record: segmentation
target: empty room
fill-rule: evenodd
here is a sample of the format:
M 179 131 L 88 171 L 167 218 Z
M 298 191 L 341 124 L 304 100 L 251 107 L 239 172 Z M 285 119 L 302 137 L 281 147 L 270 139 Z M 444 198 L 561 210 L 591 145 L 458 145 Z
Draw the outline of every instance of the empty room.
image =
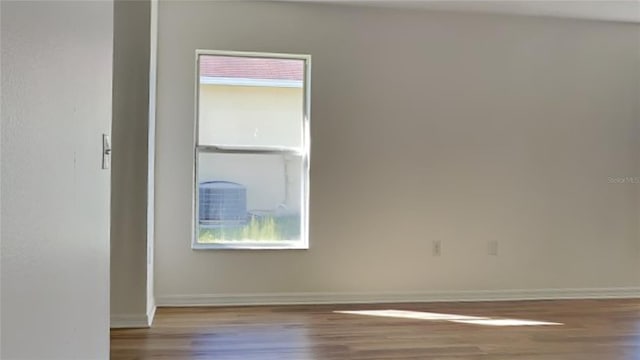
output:
M 640 360 L 640 1 L 608 1 L 202 1 L 178 0 L 1 1 L 0 6 L 1 45 L 0 211 L 0 360 L 343 360 Z

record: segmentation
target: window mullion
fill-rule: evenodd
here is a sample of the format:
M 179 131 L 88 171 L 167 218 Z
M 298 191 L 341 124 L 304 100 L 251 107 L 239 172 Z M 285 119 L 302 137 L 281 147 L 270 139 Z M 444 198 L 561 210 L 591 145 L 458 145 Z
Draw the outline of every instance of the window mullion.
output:
M 212 146 L 198 145 L 197 148 L 199 152 L 210 153 L 217 153 L 240 154 L 273 154 L 292 155 L 296 155 L 300 156 L 304 155 L 303 151 L 296 149 L 278 149 L 244 148 L 224 147 Z

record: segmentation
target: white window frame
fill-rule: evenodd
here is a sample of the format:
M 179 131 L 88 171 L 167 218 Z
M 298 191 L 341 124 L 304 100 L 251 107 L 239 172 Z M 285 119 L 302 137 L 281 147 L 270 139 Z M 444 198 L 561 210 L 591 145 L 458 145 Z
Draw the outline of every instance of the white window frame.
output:
M 311 55 L 255 52 L 208 50 L 197 49 L 195 60 L 195 113 L 193 194 L 192 250 L 264 250 L 287 249 L 309 249 L 309 180 L 310 158 L 310 93 Z M 302 85 L 303 89 L 303 103 L 302 146 L 298 149 L 283 147 L 223 146 L 199 145 L 199 108 L 200 86 L 203 79 L 200 75 L 199 59 L 201 55 L 228 56 L 256 58 L 287 59 L 304 60 L 304 73 Z M 287 242 L 279 241 L 270 242 L 266 241 L 259 241 L 253 242 L 243 241 L 236 244 L 207 244 L 199 243 L 199 176 L 198 172 L 199 166 L 198 161 L 200 153 L 237 154 L 292 154 L 302 157 L 302 186 L 301 223 L 301 240 Z M 291 83 L 274 81 L 274 84 L 263 84 L 260 86 L 279 86 L 290 87 Z M 242 81 L 236 85 L 243 85 L 246 81 Z M 205 83 L 211 80 L 205 78 Z

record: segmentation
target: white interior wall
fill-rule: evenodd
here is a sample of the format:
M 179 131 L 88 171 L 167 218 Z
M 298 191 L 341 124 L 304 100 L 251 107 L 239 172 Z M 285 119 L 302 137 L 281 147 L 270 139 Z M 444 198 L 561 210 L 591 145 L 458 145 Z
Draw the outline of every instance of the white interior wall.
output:
M 2 205 L 2 166 L 0 165 L 0 248 L 1 250 L 2 238 Z M 0 304 L 0 352 L 1 354 L 2 338 L 2 310 Z M 2 163 L 2 127 L 0 124 L 0 164 Z M 1 119 L 3 102 L 2 98 L 4 97 L 0 87 L 0 117 Z M 2 8 L 0 5 L 0 31 L 2 27 Z M 0 55 L 0 79 L 2 78 L 2 74 L 4 71 L 1 66 L 2 60 Z M 2 299 L 2 287 L 0 281 L 0 295 L 0 299 Z M 0 256 L 0 272 L 2 268 L 2 256 Z M 0 49 L 2 40 L 0 35 Z M 2 279 L 0 274 L 0 280 Z
M 126 1 L 116 0 L 114 7 L 114 52 L 112 144 L 113 148 L 112 165 L 111 242 L 111 327 L 136 327 L 145 326 L 150 323 L 153 312 L 153 300 L 149 299 L 147 282 L 150 281 L 148 267 L 152 268 L 154 264 L 147 258 L 152 256 L 148 249 L 148 241 L 152 241 L 148 235 L 148 205 L 149 163 L 149 100 L 151 8 L 151 1 Z
M 639 101 L 638 24 L 513 16 L 377 9 L 328 5 L 184 1 L 159 3 L 159 23 L 156 233 L 156 293 L 159 304 L 245 302 L 258 297 L 279 301 L 383 298 L 381 294 L 443 294 L 492 294 L 499 297 L 520 288 L 523 297 L 575 294 L 638 294 L 640 254 L 638 184 L 612 184 L 611 177 L 640 177 Z M 313 55 L 311 132 L 310 249 L 306 251 L 194 251 L 189 248 L 193 221 L 194 67 L 195 49 L 304 53 Z M 498 242 L 498 256 L 487 255 L 490 242 Z M 442 243 L 442 255 L 432 256 L 433 241 Z
M 113 1 L 90 2 L 1 1 L 1 16 L 2 182 L 1 298 L 0 303 L 1 321 L 0 358 L 8 360 L 29 359 L 67 360 L 71 359 L 106 360 L 109 356 L 109 170 L 102 170 L 102 133 L 110 134 L 113 33 Z
M 155 224 L 155 168 L 156 106 L 157 64 L 157 39 L 158 17 L 158 0 L 150 0 L 150 30 L 149 83 L 149 128 L 147 136 L 148 141 L 147 188 L 147 286 L 147 319 L 149 323 L 152 323 L 156 308 L 154 285 L 154 270 Z

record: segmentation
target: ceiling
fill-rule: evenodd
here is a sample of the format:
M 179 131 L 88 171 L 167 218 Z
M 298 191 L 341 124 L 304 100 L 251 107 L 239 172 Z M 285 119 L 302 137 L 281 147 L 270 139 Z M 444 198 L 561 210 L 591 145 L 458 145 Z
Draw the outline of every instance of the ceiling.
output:
M 288 0 L 295 2 L 301 2 L 324 3 L 395 8 L 436 10 L 443 11 L 451 11 L 474 12 L 544 16 L 628 22 L 640 23 L 640 0 L 558 0 L 554 1 L 538 0 L 465 0 L 431 1 L 425 0 L 419 1 L 383 0 Z

